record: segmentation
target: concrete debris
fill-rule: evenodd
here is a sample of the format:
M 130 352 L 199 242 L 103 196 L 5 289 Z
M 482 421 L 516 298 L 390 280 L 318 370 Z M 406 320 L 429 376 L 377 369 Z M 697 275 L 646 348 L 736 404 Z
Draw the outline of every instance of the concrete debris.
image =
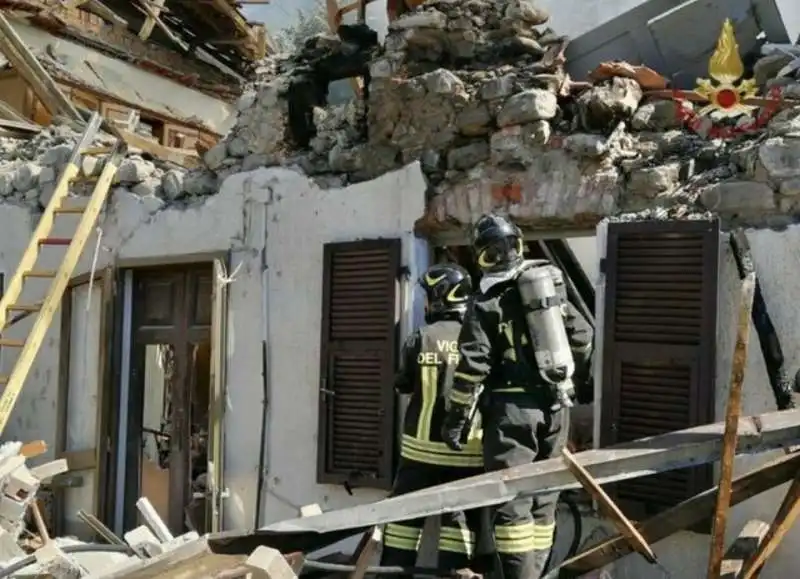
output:
M 227 136 L 203 155 L 204 168 L 189 171 L 135 150 L 120 169 L 116 192 L 139 199 L 154 211 L 167 206 L 192 205 L 217 192 L 223 180 L 234 174 L 272 166 L 295 167 L 315 179 L 322 188 L 372 179 L 418 160 L 428 180 L 429 205 L 420 227 L 434 228 L 468 224 L 488 208 L 509 211 L 521 225 L 588 227 L 606 217 L 654 207 L 682 207 L 681 214 L 714 210 L 733 222 L 756 226 L 793 220 L 798 178 L 795 160 L 800 149 L 800 107 L 785 102 L 778 108 L 759 109 L 732 119 L 714 119 L 701 110 L 705 103 L 689 103 L 668 92 L 668 81 L 650 67 L 615 61 L 604 62 L 589 74 L 589 82 L 574 82 L 564 70 L 567 39 L 547 26 L 548 15 L 531 0 L 430 0 L 393 22 L 383 43 L 365 25 L 343 25 L 335 35 L 312 36 L 298 53 L 274 56 L 261 62 L 237 104 L 238 120 Z M 64 127 L 52 127 L 28 141 L 0 139 L 0 198 L 39 209 L 47 200 L 76 135 Z M 763 91 L 778 86 L 784 99 L 800 99 L 796 46 L 765 45 L 753 73 Z M 340 105 L 327 104 L 330 83 L 356 77 L 364 78 L 363 96 Z M 514 183 L 523 195 L 507 200 L 494 194 L 496 184 Z M 753 181 L 759 201 L 730 193 Z M 100 161 L 90 157 L 81 162 L 84 175 L 97 175 Z M 711 203 L 724 191 L 725 202 Z
M 67 471 L 68 465 L 64 458 L 28 468 L 23 445 L 17 442 L 0 444 L 0 569 L 5 577 L 16 579 L 47 577 L 54 579 L 124 579 L 128 577 L 161 577 L 167 568 L 182 570 L 178 575 L 196 578 L 262 576 L 295 579 L 303 561 L 302 557 L 286 557 L 274 549 L 262 546 L 233 555 L 228 553 L 219 554 L 209 547 L 210 536 L 191 531 L 177 537 L 172 535 L 148 499 L 142 498 L 135 504 L 146 524 L 129 531 L 120 539 L 107 529 L 102 533 L 111 544 L 89 544 L 70 537 L 50 538 L 36 501 L 37 493 L 42 483 Z M 30 518 L 34 521 L 35 534 L 31 532 Z
M 772 192 L 773 202 L 748 200 L 740 205 L 733 194 L 711 209 L 751 224 L 788 206 L 780 197 L 794 197 L 793 138 L 800 138 L 800 108 L 788 108 L 770 117 L 758 109 L 743 117 L 689 126 L 701 106 L 663 96 L 669 82 L 649 67 L 606 61 L 590 74 L 590 83 L 574 83 L 564 71 L 564 53 L 568 40 L 546 26 L 548 17 L 532 0 L 469 1 L 430 0 L 392 23 L 382 46 L 357 26 L 342 27 L 339 36 L 321 35 L 309 39 L 303 51 L 266 60 L 238 105 L 239 121 L 226 138 L 204 155 L 209 173 L 184 180 L 183 189 L 201 195 L 213 188 L 211 174 L 219 179 L 236 172 L 277 165 L 298 167 L 324 187 L 368 180 L 417 160 L 428 178 L 430 200 L 427 224 L 469 224 L 487 205 L 474 200 L 487 197 L 496 209 L 505 206 L 520 223 L 554 226 L 595 223 L 607 215 L 641 211 L 650 206 L 686 206 L 682 213 L 703 212 L 715 195 L 707 189 L 728 179 L 735 185 L 712 189 L 732 192 L 738 183 L 757 181 L 760 198 L 765 186 Z M 782 72 L 783 96 L 800 95 L 800 85 L 785 68 L 795 57 L 793 48 L 773 46 L 756 65 L 756 75 L 767 81 Z M 364 75 L 366 99 L 357 98 L 344 105 L 326 104 L 327 83 L 347 76 Z M 523 201 L 498 199 L 489 193 L 496 184 L 510 182 L 520 185 Z M 764 143 L 768 137 L 784 139 L 780 145 Z M 170 182 L 168 199 L 178 187 Z
M 35 210 L 41 210 L 48 202 L 62 169 L 67 161 L 80 134 L 65 125 L 52 125 L 29 139 L 0 138 L 0 198 L 4 202 L 29 206 Z M 206 168 L 189 171 L 146 153 L 132 149 L 130 155 L 121 165 L 117 175 L 117 185 L 111 195 L 130 193 L 142 198 L 153 198 L 161 200 L 165 204 L 193 204 L 218 191 L 218 180 L 216 175 Z M 84 156 L 80 164 L 82 178 L 98 177 L 102 169 L 102 157 Z M 90 193 L 92 182 L 78 183 L 73 188 L 73 192 L 78 195 Z M 95 144 L 99 146 L 112 143 L 112 138 L 102 135 Z

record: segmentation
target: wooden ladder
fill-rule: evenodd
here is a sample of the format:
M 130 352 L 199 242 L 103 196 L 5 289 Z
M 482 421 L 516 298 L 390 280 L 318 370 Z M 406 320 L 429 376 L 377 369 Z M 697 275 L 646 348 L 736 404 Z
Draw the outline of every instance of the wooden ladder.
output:
M 53 194 L 23 254 L 18 267 L 0 300 L 0 345 L 18 352 L 9 376 L 0 376 L 0 385 L 4 385 L 0 403 L 0 436 L 4 430 L 27 377 L 84 249 L 98 218 L 127 147 L 119 138 L 110 147 L 94 148 L 90 147 L 104 122 L 100 114 L 94 113 L 89 120 L 81 137 L 59 177 Z M 78 181 L 95 180 L 91 178 L 79 178 L 81 162 L 83 155 L 105 156 L 105 163 L 86 205 L 70 207 L 63 202 L 69 197 L 71 185 Z M 42 249 L 50 246 L 66 248 L 57 270 L 37 268 Z M 71 238 L 60 238 L 51 236 L 57 217 L 81 216 Z M 3 336 L 10 326 L 28 316 L 35 316 L 25 339 L 8 339 Z M 44 298 L 31 299 L 27 304 L 20 300 L 24 289 L 29 295 L 36 287 L 28 282 L 34 279 L 50 279 L 51 283 Z

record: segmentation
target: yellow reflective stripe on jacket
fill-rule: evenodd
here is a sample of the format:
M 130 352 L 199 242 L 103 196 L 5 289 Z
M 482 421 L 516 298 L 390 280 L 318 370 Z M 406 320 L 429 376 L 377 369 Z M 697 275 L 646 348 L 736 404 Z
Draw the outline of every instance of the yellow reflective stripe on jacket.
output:
M 508 387 L 504 388 L 496 388 L 491 391 L 494 393 L 524 393 L 528 391 L 524 388 L 520 387 Z
M 431 422 L 435 405 L 438 398 L 438 366 L 420 366 L 421 378 L 421 390 L 422 398 L 420 410 L 417 422 L 417 428 L 416 437 L 419 439 L 430 439 L 430 434 Z
M 428 464 L 459 467 L 481 467 L 483 463 L 481 443 L 479 439 L 470 439 L 461 451 L 454 451 L 448 448 L 444 443 L 420 440 L 405 434 L 402 436 L 401 455 L 411 460 Z
M 388 523 L 384 532 L 384 546 L 392 548 L 410 551 L 416 551 L 420 543 L 422 533 L 422 529 L 395 523 Z
M 471 407 L 473 403 L 473 395 L 469 393 L 465 393 L 455 389 L 456 388 L 452 388 L 449 393 L 448 397 L 450 402 L 457 405 L 462 406 Z
M 439 542 L 439 550 L 463 554 L 471 557 L 474 549 L 475 539 L 475 534 L 469 531 L 466 527 L 462 528 L 443 526 L 440 531 Z
M 534 524 L 534 535 L 535 549 L 542 550 L 550 549 L 553 544 L 555 529 L 555 523 L 545 525 L 541 524 Z
M 535 526 L 533 522 L 524 522 L 526 523 L 507 525 L 499 525 L 494 527 L 496 548 L 499 553 L 512 554 L 524 553 L 537 549 L 536 545 Z
M 462 380 L 473 384 L 477 384 L 481 382 L 483 378 L 473 376 L 469 374 L 466 374 L 462 372 L 454 372 L 454 378 Z

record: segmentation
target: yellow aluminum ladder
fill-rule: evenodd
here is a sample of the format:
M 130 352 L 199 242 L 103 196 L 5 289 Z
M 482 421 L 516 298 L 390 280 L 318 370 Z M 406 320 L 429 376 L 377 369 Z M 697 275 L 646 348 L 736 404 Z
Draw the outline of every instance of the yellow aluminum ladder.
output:
M 23 254 L 18 267 L 0 300 L 0 336 L 21 317 L 35 316 L 25 339 L 0 338 L 0 346 L 14 350 L 18 353 L 9 376 L 0 376 L 0 386 L 4 386 L 0 402 L 0 436 L 4 430 L 27 377 L 84 249 L 96 223 L 120 164 L 128 146 L 117 137 L 116 143 L 110 147 L 96 148 L 91 147 L 103 123 L 102 117 L 95 112 L 89 120 L 81 137 L 60 175 L 51 198 Z M 79 180 L 82 155 L 104 155 L 106 160 L 87 203 L 82 206 L 68 206 L 63 203 L 69 197 L 71 184 Z M 35 278 L 52 280 L 44 297 L 30 303 L 23 303 L 20 299 L 29 282 Z M 66 248 L 57 270 L 37 269 L 41 252 L 49 246 Z M 79 221 L 71 238 L 58 238 L 50 236 L 58 217 L 79 216 Z M 13 319 L 9 319 L 14 312 L 19 314 Z

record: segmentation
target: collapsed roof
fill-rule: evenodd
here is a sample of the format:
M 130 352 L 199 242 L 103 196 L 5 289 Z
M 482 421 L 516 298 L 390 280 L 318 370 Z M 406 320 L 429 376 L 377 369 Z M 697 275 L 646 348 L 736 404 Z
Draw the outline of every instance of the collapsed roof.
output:
M 250 74 L 252 63 L 264 57 L 270 49 L 264 25 L 248 22 L 234 0 L 176 1 L 166 4 L 124 0 L 88 0 L 66 3 L 55 0 L 0 0 L 0 9 L 9 10 L 26 15 L 33 24 L 59 35 L 79 40 L 121 58 L 147 60 L 148 54 L 143 54 L 141 45 L 146 41 L 156 51 L 180 53 L 208 69 L 210 64 L 212 78 L 223 72 L 230 82 L 230 74 L 245 76 Z M 87 17 L 90 13 L 105 22 L 105 26 L 97 26 Z
M 762 94 L 771 87 L 782 86 L 781 102 L 758 101 L 735 118 L 713 120 L 703 108 L 711 95 L 691 91 L 673 94 L 666 79 L 647 67 L 616 62 L 606 63 L 592 73 L 589 82 L 574 82 L 565 71 L 565 50 L 568 40 L 546 26 L 548 15 L 526 0 L 468 1 L 429 0 L 422 7 L 392 23 L 383 47 L 363 26 L 341 26 L 337 37 L 323 35 L 309 39 L 302 53 L 266 62 L 254 89 L 239 102 L 239 121 L 225 139 L 205 156 L 210 169 L 221 175 L 277 164 L 297 166 L 324 185 L 366 180 L 413 161 L 419 161 L 429 181 L 430 212 L 423 225 L 434 230 L 469 223 L 480 211 L 502 207 L 523 224 L 573 227 L 594 224 L 606 215 L 662 207 L 683 214 L 706 210 L 728 212 L 744 219 L 793 213 L 795 188 L 784 176 L 800 177 L 785 166 L 800 150 L 792 135 L 800 113 L 792 99 L 800 96 L 793 70 L 773 79 L 797 48 L 765 46 L 768 55 L 755 66 L 756 83 Z M 325 95 L 330 81 L 363 74 L 367 81 L 363 98 L 341 107 L 326 106 Z M 733 48 L 725 58 L 742 63 L 731 33 L 722 44 Z M 692 119 L 707 120 L 711 125 L 690 127 Z M 707 130 L 720 127 L 725 136 L 717 138 Z

